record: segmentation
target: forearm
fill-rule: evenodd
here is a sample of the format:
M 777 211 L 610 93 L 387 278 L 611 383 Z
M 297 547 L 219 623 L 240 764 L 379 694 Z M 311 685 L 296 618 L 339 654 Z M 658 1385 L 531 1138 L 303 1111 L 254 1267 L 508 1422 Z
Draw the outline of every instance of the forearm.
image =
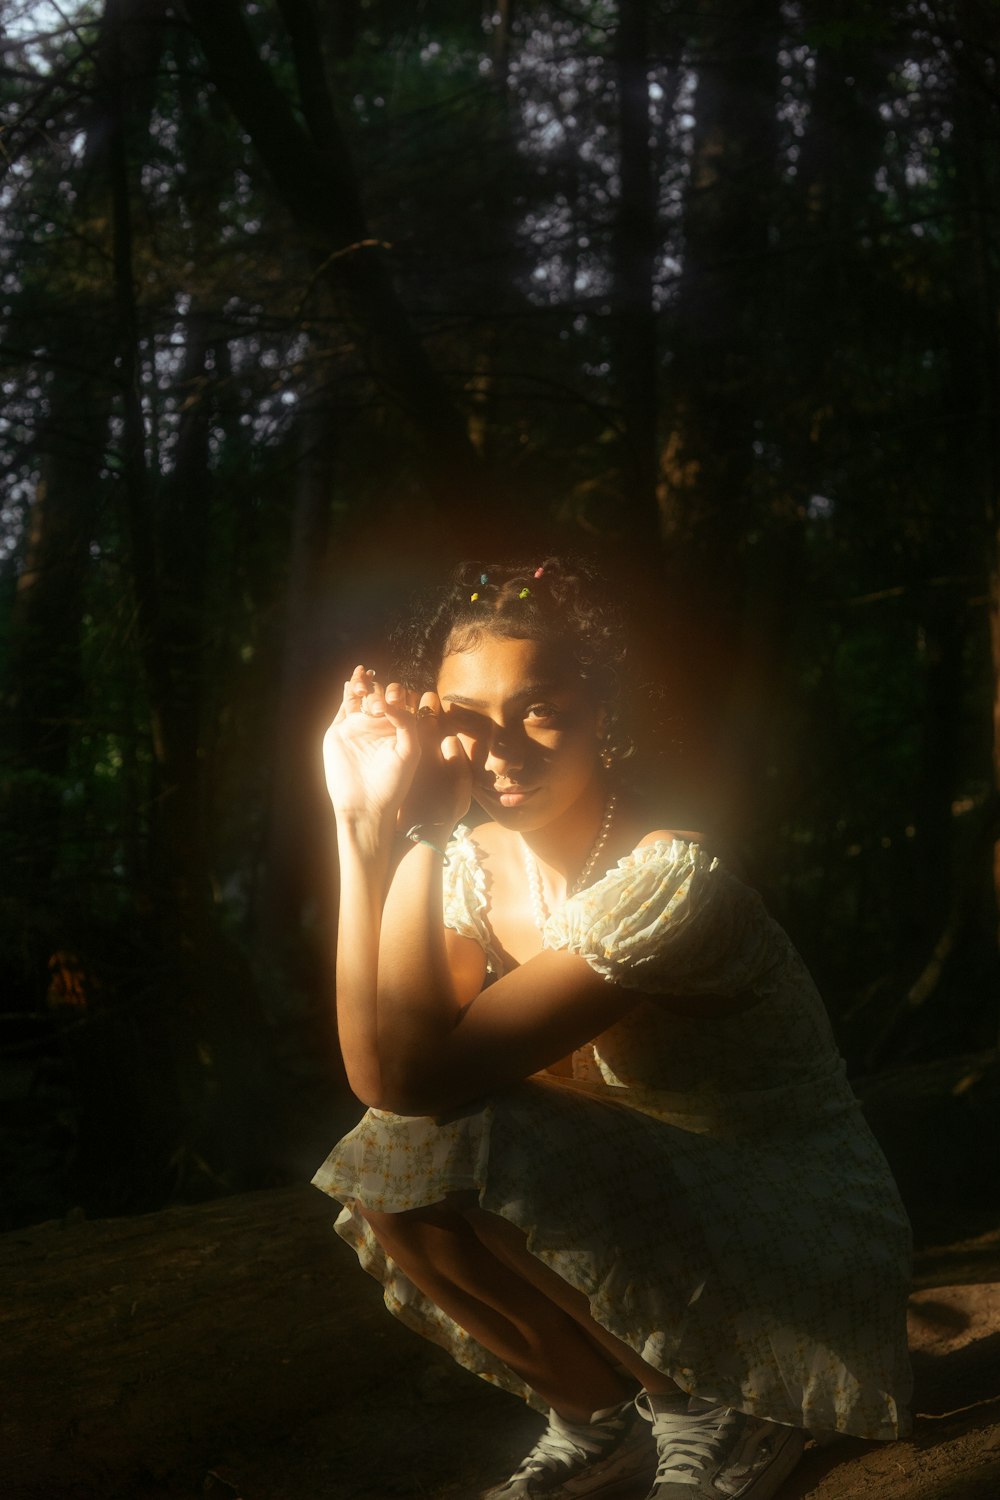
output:
M 396 1108 L 431 1071 L 458 1019 L 459 1009 L 447 961 L 442 918 L 442 855 L 426 844 L 407 844 L 402 851 L 390 825 L 377 829 L 342 819 L 337 825 L 341 891 L 338 930 L 336 990 L 338 1034 L 350 1087 L 365 1104 Z
M 382 1089 L 398 1105 L 420 1089 L 445 1054 L 461 1011 L 447 959 L 442 913 L 442 857 L 438 850 L 420 842 L 407 848 L 395 869 L 386 898 L 380 934 L 377 985 L 377 1027 Z
M 378 955 L 385 889 L 391 861 L 392 831 L 388 828 L 375 828 L 341 818 L 336 829 L 340 871 L 340 896 L 337 947 L 336 982 L 337 1025 L 342 1055 L 350 1087 L 364 1103 L 376 1103 L 383 1093 L 378 1040 L 377 994 Z
M 351 1088 L 365 1103 L 393 1109 L 393 1099 L 410 1098 L 411 1070 L 438 1038 L 453 1030 L 458 1012 L 446 960 L 442 918 L 441 866 L 443 842 L 470 800 L 471 766 L 457 738 L 439 736 L 440 704 L 433 693 L 424 694 L 417 713 L 397 682 L 382 691 L 360 664 L 345 685 L 343 702 L 323 741 L 326 778 L 337 819 L 341 883 L 337 970 L 337 1017 L 343 1057 Z M 394 865 L 397 819 L 419 808 L 438 848 L 409 844 Z

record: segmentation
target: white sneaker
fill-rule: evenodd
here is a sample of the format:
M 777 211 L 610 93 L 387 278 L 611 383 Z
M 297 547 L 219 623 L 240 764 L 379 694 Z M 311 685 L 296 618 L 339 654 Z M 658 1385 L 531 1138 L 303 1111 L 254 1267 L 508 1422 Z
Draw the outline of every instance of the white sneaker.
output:
M 593 1500 L 610 1500 L 622 1490 L 650 1480 L 657 1460 L 648 1429 L 631 1401 L 595 1414 L 595 1420 L 588 1424 L 568 1423 L 551 1411 L 547 1429 L 514 1473 L 506 1482 L 484 1492 L 479 1500 L 575 1500 L 593 1496 Z
M 777 1424 L 695 1398 L 656 1397 L 643 1393 L 635 1401 L 640 1414 L 651 1423 L 659 1457 L 654 1485 L 645 1500 L 769 1500 L 798 1463 L 807 1437 L 802 1430 Z

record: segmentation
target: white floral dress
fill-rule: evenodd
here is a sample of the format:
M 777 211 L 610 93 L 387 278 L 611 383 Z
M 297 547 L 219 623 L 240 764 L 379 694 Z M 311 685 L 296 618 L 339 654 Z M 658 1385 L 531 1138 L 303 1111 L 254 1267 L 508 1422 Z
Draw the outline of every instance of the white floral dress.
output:
M 334 1150 L 312 1181 L 345 1205 L 334 1227 L 383 1284 L 388 1309 L 481 1376 L 533 1401 L 522 1380 L 421 1294 L 382 1250 L 355 1205 L 393 1212 L 441 1201 L 448 1192 L 475 1189 L 480 1205 L 525 1230 L 532 1253 L 587 1296 L 595 1319 L 690 1392 L 784 1424 L 887 1440 L 906 1430 L 910 1379 L 905 1330 L 910 1231 L 889 1170 L 848 1085 L 821 1000 L 797 952 L 756 895 L 697 844 L 675 838 L 639 848 L 552 915 L 544 933 L 545 947 L 579 953 L 601 976 L 644 997 L 634 1009 L 574 1056 L 574 1080 L 534 1077 L 440 1122 L 371 1109 Z M 449 846 L 444 899 L 445 925 L 482 943 L 492 978 L 502 973 L 502 958 L 489 924 L 489 887 L 473 837 L 461 827 Z M 742 997 L 748 1005 L 734 1014 L 676 1014 L 661 1003 L 668 996 Z

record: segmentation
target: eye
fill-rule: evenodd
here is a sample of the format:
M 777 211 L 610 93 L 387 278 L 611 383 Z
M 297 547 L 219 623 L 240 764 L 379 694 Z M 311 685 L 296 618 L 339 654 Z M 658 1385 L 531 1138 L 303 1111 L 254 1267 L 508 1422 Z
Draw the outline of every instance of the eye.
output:
M 473 735 L 482 731 L 484 722 L 483 717 L 471 709 L 458 705 L 449 705 L 446 710 L 446 715 L 449 731 L 453 733 L 462 733 Z
M 554 704 L 543 702 L 528 706 L 525 712 L 525 717 L 534 722 L 552 722 L 560 718 L 559 710 Z

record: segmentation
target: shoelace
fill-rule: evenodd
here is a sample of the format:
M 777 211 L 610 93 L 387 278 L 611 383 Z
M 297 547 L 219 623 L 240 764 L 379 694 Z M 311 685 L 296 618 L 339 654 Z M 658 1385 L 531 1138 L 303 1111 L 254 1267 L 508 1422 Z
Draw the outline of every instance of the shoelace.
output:
M 659 1460 L 656 1472 L 656 1483 L 699 1484 L 699 1472 L 709 1464 L 718 1462 L 724 1456 L 726 1440 L 739 1417 L 728 1408 L 713 1406 L 703 1410 L 664 1412 L 653 1415 L 652 1431 L 657 1444 Z
M 510 1482 L 546 1471 L 555 1472 L 560 1468 L 571 1468 L 577 1464 L 586 1462 L 607 1452 L 622 1432 L 625 1424 L 624 1412 L 594 1424 L 571 1424 L 563 1421 L 555 1412 L 551 1412 L 547 1429 L 512 1477 Z

